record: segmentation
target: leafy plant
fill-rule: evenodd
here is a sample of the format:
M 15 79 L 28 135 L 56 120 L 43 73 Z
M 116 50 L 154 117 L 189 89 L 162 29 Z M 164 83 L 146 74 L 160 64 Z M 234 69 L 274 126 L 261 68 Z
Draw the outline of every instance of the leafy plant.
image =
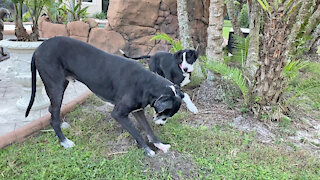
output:
M 248 36 L 245 38 L 236 35 L 232 36 L 234 37 L 232 53 L 233 54 L 232 59 L 232 61 L 240 62 L 241 63 L 241 67 L 244 68 L 247 59 L 248 51 L 249 46 L 250 36 Z
M 164 40 L 171 44 L 172 46 L 171 50 L 169 51 L 172 53 L 176 53 L 178 51 L 183 49 L 183 47 L 180 41 L 179 40 L 175 40 L 168 35 L 164 33 L 158 33 L 153 37 L 152 36 L 151 41 L 154 40 Z
M 97 13 L 92 16 L 96 18 L 99 19 L 106 19 L 107 17 L 106 13 L 104 12 L 100 12 L 102 13 Z
M 214 71 L 220 74 L 225 78 L 231 81 L 238 86 L 241 91 L 245 101 L 245 104 L 248 104 L 249 98 L 248 96 L 249 88 L 248 88 L 246 80 L 244 78 L 241 70 L 237 68 L 229 67 L 225 64 L 223 62 L 213 61 L 207 61 L 206 67 L 209 69 Z
M 61 7 L 63 3 L 62 0 L 57 1 L 53 0 L 47 0 L 45 4 L 45 7 L 46 13 L 48 16 L 51 22 L 56 23 L 61 23 L 67 21 L 67 15 L 66 10 L 64 11 L 61 10 Z
M 246 4 L 244 4 L 241 9 L 240 14 L 238 18 L 238 22 L 239 20 L 240 27 L 244 28 L 248 28 L 249 27 L 249 23 L 248 10 L 248 5 Z
M 81 9 L 81 2 L 78 3 L 72 8 L 70 4 L 68 8 L 60 8 L 60 10 L 66 11 L 70 13 L 72 16 L 72 21 L 77 21 L 81 19 L 79 18 L 83 18 L 87 17 L 88 13 L 87 12 L 87 8 L 88 10 L 89 6 L 85 6 L 87 7 Z M 64 7 L 66 7 L 65 5 Z
M 39 39 L 38 24 L 38 20 L 43 9 L 44 5 L 46 1 L 44 0 L 11 0 L 11 1 L 14 5 L 14 6 L 13 10 L 12 8 L 9 9 L 13 15 L 14 16 L 15 26 L 15 34 L 18 40 L 21 41 L 36 41 Z M 30 19 L 31 17 L 33 25 L 32 28 L 32 33 L 29 35 L 23 25 L 23 5 L 26 5 L 28 9 L 30 14 Z
M 282 76 L 286 78 L 288 81 L 292 80 L 299 74 L 299 70 L 307 66 L 308 64 L 307 62 L 303 61 L 292 61 L 288 60 L 282 71 Z

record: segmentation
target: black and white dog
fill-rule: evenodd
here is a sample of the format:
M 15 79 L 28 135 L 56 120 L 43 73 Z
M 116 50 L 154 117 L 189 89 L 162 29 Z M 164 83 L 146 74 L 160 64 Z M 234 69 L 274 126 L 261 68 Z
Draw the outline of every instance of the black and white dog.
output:
M 60 144 L 66 148 L 74 146 L 73 142 L 65 137 L 62 132 L 60 126 L 60 110 L 63 96 L 68 83 L 68 79 L 72 78 L 81 82 L 88 86 L 98 97 L 115 105 L 111 115 L 118 122 L 134 137 L 140 147 L 144 149 L 148 156 L 153 156 L 156 154 L 146 143 L 140 133 L 131 122 L 128 115 L 132 113 L 144 130 L 150 143 L 164 152 L 169 151 L 170 145 L 161 143 L 154 134 L 146 119 L 144 112 L 144 108 L 149 105 L 155 109 L 156 115 L 154 118 L 154 122 L 161 125 L 165 123 L 167 118 L 172 116 L 179 110 L 184 94 L 179 87 L 166 79 L 146 69 L 139 63 L 123 57 L 106 53 L 86 43 L 66 37 L 54 37 L 42 43 L 36 50 L 33 55 L 31 63 L 32 81 L 32 92 L 30 102 L 26 112 L 27 117 L 34 101 L 36 90 L 36 68 L 42 80 L 51 103 L 49 110 L 51 114 L 51 125 L 60 140 Z
M 148 63 L 150 71 L 160 75 L 160 76 L 164 77 L 180 87 L 184 86 L 190 82 L 190 75 L 193 70 L 193 64 L 198 58 L 198 52 L 194 50 L 187 49 L 185 50 L 181 50 L 173 54 L 166 52 L 159 52 L 151 56 L 147 55 L 138 57 L 128 57 L 120 48 L 119 52 L 120 51 L 124 57 L 130 58 L 136 60 L 150 58 L 149 63 Z M 184 99 L 188 109 L 192 112 L 196 114 L 198 111 L 196 107 L 192 102 L 188 94 L 185 93 L 185 97 Z

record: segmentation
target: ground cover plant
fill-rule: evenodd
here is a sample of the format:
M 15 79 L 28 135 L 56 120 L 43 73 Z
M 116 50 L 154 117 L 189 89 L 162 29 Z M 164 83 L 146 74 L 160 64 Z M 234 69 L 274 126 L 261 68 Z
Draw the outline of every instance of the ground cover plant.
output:
M 205 119 L 215 119 L 215 112 L 208 113 L 203 110 L 199 115 L 191 115 L 183 108 L 163 127 L 153 126 L 154 131 L 164 142 L 173 145 L 168 154 L 158 153 L 153 159 L 144 155 L 142 150 L 137 148 L 136 144 L 125 130 L 115 121 L 110 116 L 111 107 L 93 95 L 82 105 L 66 116 L 63 120 L 71 124 L 71 128 L 63 131 L 77 144 L 74 148 L 66 150 L 59 145 L 58 140 L 51 129 L 44 130 L 30 137 L 24 142 L 14 144 L 0 151 L 0 179 L 210 179 L 214 178 L 224 179 L 317 179 L 320 175 L 320 163 L 319 158 L 302 149 L 288 150 L 286 143 L 263 144 L 257 140 L 258 133 L 241 131 L 232 126 L 227 116 L 216 124 L 206 123 Z M 150 120 L 152 110 L 148 109 Z M 217 111 L 222 108 L 216 107 Z M 198 107 L 204 108 L 200 104 Z M 203 122 L 198 124 L 195 122 Z

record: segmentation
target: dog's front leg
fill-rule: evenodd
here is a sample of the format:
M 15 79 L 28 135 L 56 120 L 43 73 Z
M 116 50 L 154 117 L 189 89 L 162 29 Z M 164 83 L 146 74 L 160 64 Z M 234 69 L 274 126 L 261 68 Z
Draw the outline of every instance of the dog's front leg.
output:
M 144 111 L 145 110 L 138 110 L 140 111 L 132 112 L 133 115 L 141 125 L 147 134 L 148 141 L 154 144 L 154 146 L 161 150 L 165 153 L 167 153 L 170 147 L 171 147 L 170 144 L 164 144 L 160 142 L 154 134 L 145 116 Z
M 197 108 L 192 102 L 188 94 L 184 93 L 184 96 L 183 101 L 186 103 L 187 107 L 192 113 L 197 114 L 198 113 L 198 109 Z
M 120 105 L 116 105 L 113 110 L 111 114 L 112 117 L 122 125 L 122 127 L 126 129 L 132 136 L 137 142 L 139 147 L 143 148 L 145 152 L 148 156 L 153 157 L 155 154 L 155 152 L 148 147 L 148 146 L 137 129 L 135 128 L 128 117 L 129 113 L 123 112 L 123 109 L 127 109 L 125 108 L 121 108 L 122 106 Z

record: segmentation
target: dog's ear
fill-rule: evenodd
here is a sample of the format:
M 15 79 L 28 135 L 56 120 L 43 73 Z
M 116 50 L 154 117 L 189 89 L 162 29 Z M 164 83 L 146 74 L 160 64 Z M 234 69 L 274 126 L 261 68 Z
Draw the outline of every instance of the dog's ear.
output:
M 183 60 L 183 52 L 185 51 L 181 50 L 177 52 L 174 54 L 175 59 L 179 60 L 178 61 L 178 64 L 181 64 Z
M 194 51 L 194 58 L 195 60 L 198 59 L 198 52 L 196 51 Z
M 155 110 L 157 113 L 161 113 L 168 109 L 172 109 L 173 107 L 173 103 L 172 98 L 173 97 L 169 96 L 165 95 L 167 96 L 162 96 L 157 99 L 154 105 Z

